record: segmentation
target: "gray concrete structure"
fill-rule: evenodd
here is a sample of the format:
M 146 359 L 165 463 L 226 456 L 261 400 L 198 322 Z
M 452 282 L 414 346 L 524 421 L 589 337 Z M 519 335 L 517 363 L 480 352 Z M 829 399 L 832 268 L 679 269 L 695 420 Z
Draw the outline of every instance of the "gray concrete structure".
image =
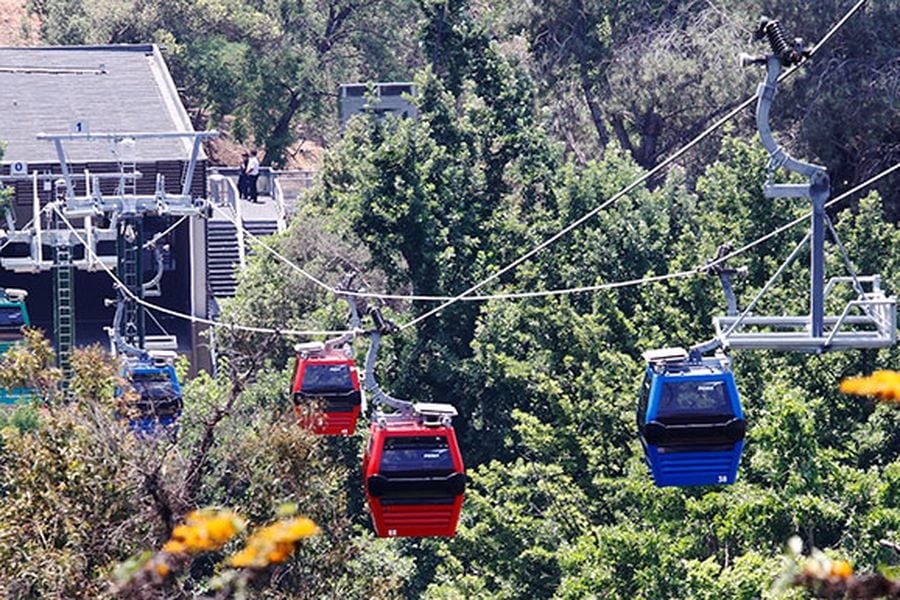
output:
M 380 116 L 391 115 L 399 117 L 416 119 L 418 115 L 417 109 L 408 98 L 415 96 L 415 88 L 411 82 L 384 82 L 372 84 L 371 92 L 368 84 L 364 83 L 342 84 L 340 88 L 340 116 L 342 126 L 346 126 L 347 121 L 355 114 L 365 113 Z

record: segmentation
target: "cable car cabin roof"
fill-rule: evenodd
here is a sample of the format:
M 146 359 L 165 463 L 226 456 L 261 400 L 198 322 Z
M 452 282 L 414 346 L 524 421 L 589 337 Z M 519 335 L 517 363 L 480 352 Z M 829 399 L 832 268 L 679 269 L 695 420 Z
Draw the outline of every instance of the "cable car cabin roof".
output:
M 303 358 L 312 357 L 324 354 L 326 350 L 325 344 L 321 342 L 308 342 L 306 343 L 301 343 L 295 344 L 294 349 L 298 356 Z
M 678 364 L 666 364 L 664 370 L 655 370 L 653 365 L 648 365 L 647 369 L 654 375 L 663 376 L 669 378 L 685 378 L 695 376 L 702 376 L 728 374 L 730 375 L 730 370 L 719 365 L 710 363 L 682 363 Z
M 374 425 L 388 432 L 388 435 L 394 436 L 409 435 L 446 435 L 453 432 L 453 426 L 435 421 L 427 420 L 422 415 L 416 414 L 402 414 L 398 413 L 386 414 L 377 414 Z
M 647 363 L 647 368 L 651 373 L 662 374 L 671 374 L 694 375 L 713 374 L 730 371 L 730 360 L 727 356 L 720 354 L 713 357 L 701 357 L 689 354 L 683 347 L 671 347 L 645 351 L 642 356 Z
M 351 435 L 354 431 L 361 410 L 362 398 L 358 374 L 353 360 L 340 351 L 333 351 L 320 356 L 308 356 L 298 353 L 291 393 L 299 425 L 319 435 Z
M 684 349 L 680 347 L 673 347 L 671 348 L 666 348 L 651 350 L 644 352 L 642 356 L 648 363 L 685 362 L 688 358 L 688 352 Z
M 370 437 L 363 464 L 366 494 L 376 532 L 381 537 L 413 537 L 454 536 L 463 500 L 465 485 L 465 474 L 463 462 L 452 426 L 424 424 L 417 416 L 387 415 L 370 427 Z

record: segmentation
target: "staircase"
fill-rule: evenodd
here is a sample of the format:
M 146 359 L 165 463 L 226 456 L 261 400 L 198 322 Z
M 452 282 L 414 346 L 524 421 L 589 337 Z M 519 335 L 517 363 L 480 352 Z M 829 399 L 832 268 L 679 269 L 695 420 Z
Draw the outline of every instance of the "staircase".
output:
M 224 220 L 209 220 L 207 224 L 207 279 L 214 298 L 229 298 L 234 296 L 236 288 L 235 272 L 240 262 L 236 228 L 232 223 Z M 273 220 L 244 220 L 244 227 L 250 233 L 258 237 L 268 236 L 277 231 L 277 222 Z M 250 245 L 248 240 L 247 246 L 248 250 Z
M 244 225 L 246 230 L 251 234 L 257 237 L 263 237 L 271 235 L 277 231 L 278 227 L 276 221 L 272 220 L 261 220 L 249 221 L 245 220 Z
M 226 221 L 209 220 L 207 224 L 207 278 L 214 297 L 219 298 L 234 297 L 236 282 L 234 274 L 235 268 L 239 263 L 238 245 L 235 226 Z

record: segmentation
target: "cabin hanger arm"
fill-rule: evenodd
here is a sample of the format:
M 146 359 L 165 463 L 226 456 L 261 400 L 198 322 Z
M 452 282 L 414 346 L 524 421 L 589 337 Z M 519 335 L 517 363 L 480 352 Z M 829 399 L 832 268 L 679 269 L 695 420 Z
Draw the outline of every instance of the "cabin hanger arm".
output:
M 393 408 L 403 414 L 413 414 L 415 410 L 412 402 L 395 398 L 384 392 L 380 387 L 375 377 L 375 365 L 382 335 L 396 331 L 396 326 L 382 316 L 380 309 L 372 308 L 370 311 L 375 327 L 366 334 L 371 338 L 365 365 L 365 390 L 371 393 L 376 405 L 384 404 Z

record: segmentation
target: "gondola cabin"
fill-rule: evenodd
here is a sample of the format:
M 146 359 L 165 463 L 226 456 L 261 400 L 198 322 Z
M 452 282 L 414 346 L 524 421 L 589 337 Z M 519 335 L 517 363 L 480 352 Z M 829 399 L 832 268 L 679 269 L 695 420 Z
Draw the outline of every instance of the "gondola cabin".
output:
M 731 484 L 735 481 L 744 441 L 746 426 L 736 386 L 726 358 L 690 358 L 682 348 L 670 348 L 644 353 L 647 364 L 639 401 L 637 418 L 639 435 L 656 486 L 683 486 L 717 484 Z
M 24 329 L 30 326 L 30 321 L 28 311 L 25 302 L 27 291 L 10 288 L 4 289 L 0 287 L 0 356 L 4 355 L 12 346 L 23 343 L 24 337 Z M 6 389 L 0 388 L 0 406 L 12 408 L 33 396 L 32 390 L 28 388 L 20 388 Z
M 361 408 L 362 396 L 357 369 L 353 360 L 340 350 L 326 348 L 321 342 L 296 345 L 297 355 L 292 388 L 292 397 L 296 414 L 301 425 L 317 434 L 326 435 L 353 435 Z
M 414 415 L 382 415 L 371 426 L 370 435 L 363 461 L 363 470 L 366 494 L 376 533 L 380 537 L 426 537 L 455 535 L 463 500 L 466 477 L 461 455 L 450 420 L 456 413 L 455 407 L 444 404 L 418 404 Z
M 161 431 L 173 432 L 183 409 L 183 400 L 181 390 L 174 367 L 171 363 L 164 359 L 141 358 L 128 360 L 123 375 L 129 382 L 137 397 L 132 405 L 128 407 L 127 419 L 132 430 L 141 434 L 153 435 Z

